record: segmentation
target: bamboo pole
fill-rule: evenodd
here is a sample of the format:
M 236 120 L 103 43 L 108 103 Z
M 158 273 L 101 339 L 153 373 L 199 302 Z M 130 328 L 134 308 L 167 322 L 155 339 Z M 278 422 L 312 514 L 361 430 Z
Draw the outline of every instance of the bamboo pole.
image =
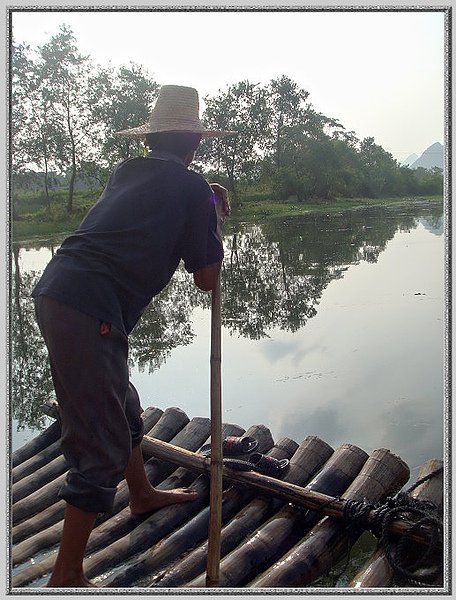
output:
M 189 552 L 195 545 L 203 540 L 207 541 L 210 506 L 208 501 L 203 509 L 189 521 L 173 531 L 167 536 L 161 539 L 155 545 L 146 544 L 141 555 L 135 555 L 133 559 L 121 567 L 116 569 L 114 574 L 103 578 L 103 587 L 146 587 L 145 582 L 137 582 L 158 572 L 160 568 L 168 569 L 169 565 L 179 557 Z M 229 487 L 223 494 L 223 503 L 222 522 L 224 522 L 236 513 L 236 503 L 247 504 L 249 497 L 249 492 Z M 251 427 L 248 434 L 256 438 L 265 449 L 269 447 L 272 442 L 268 431 L 261 427 Z M 224 424 L 221 436 L 240 435 L 245 431 L 238 426 L 230 424 Z M 207 565 L 207 552 L 205 552 L 203 566 L 200 572 L 204 572 Z
M 206 587 L 217 587 L 219 579 L 220 545 L 222 514 L 222 506 L 223 462 L 221 430 L 222 426 L 221 391 L 221 298 L 220 277 L 219 273 L 215 286 L 212 291 L 211 306 L 211 345 L 210 368 L 210 400 L 211 422 L 211 448 L 210 471 L 210 503 L 208 537 L 208 552 L 206 582 Z
M 260 492 L 269 494 L 312 510 L 320 511 L 326 515 L 340 519 L 344 518 L 344 509 L 347 503 L 346 499 L 335 498 L 328 495 L 310 490 L 306 490 L 296 485 L 255 472 L 241 472 L 223 466 L 223 477 L 241 484 L 251 486 Z M 175 462 L 189 469 L 206 472 L 210 470 L 209 459 L 156 440 L 151 440 L 145 436 L 143 443 L 149 453 L 161 459 Z M 409 532 L 411 524 L 403 520 L 393 520 L 389 527 L 390 531 L 399 535 Z M 429 541 L 429 529 L 424 526 L 420 530 L 410 534 L 410 539 L 426 545 Z M 371 509 L 366 518 L 366 522 L 369 526 L 376 517 L 375 511 Z M 384 449 L 380 449 L 375 452 L 389 452 Z

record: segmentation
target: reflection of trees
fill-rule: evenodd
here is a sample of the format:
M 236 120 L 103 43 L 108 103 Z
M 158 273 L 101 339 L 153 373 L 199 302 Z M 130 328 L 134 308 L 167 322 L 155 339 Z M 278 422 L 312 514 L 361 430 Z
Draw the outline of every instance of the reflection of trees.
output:
M 45 417 L 42 411 L 43 405 L 53 391 L 47 357 L 47 352 L 35 319 L 33 303 L 30 298 L 30 293 L 38 278 L 37 272 L 21 273 L 19 258 L 19 248 L 14 245 L 12 254 L 13 262 L 11 328 L 11 381 L 12 415 L 18 422 L 21 428 L 27 427 L 36 428 L 45 425 Z
M 129 358 L 132 365 L 136 364 L 141 372 L 148 368 L 149 373 L 161 367 L 172 350 L 177 347 L 190 344 L 194 336 L 191 327 L 190 319 L 192 308 L 191 298 L 188 292 L 189 284 L 189 278 L 179 269 L 170 284 L 151 303 L 134 329 L 129 340 L 130 353 Z
M 332 280 L 340 278 L 348 267 L 362 261 L 375 262 L 398 230 L 406 231 L 417 227 L 416 214 L 437 219 L 440 215 L 429 210 L 401 207 L 396 209 L 376 209 L 349 211 L 329 216 L 325 214 L 271 221 L 263 225 L 230 225 L 232 231 L 225 238 L 225 259 L 222 273 L 223 293 L 222 319 L 225 327 L 232 332 L 253 339 L 264 337 L 272 327 L 295 332 L 317 313 L 317 307 L 323 291 Z M 43 421 L 41 406 L 52 390 L 48 368 L 47 353 L 36 323 L 30 294 L 39 274 L 34 272 L 20 273 L 19 248 L 15 246 L 13 250 L 12 305 L 12 384 L 13 414 L 23 426 L 36 426 Z M 191 320 L 193 309 L 210 307 L 210 294 L 199 292 L 194 285 L 191 277 L 181 269 L 177 271 L 171 282 L 150 305 L 130 336 L 130 363 L 150 372 L 160 368 L 174 348 L 191 343 L 194 337 Z
M 226 244 L 232 253 L 225 260 L 223 275 L 224 296 L 222 317 L 224 325 L 229 329 L 249 338 L 258 339 L 265 336 L 267 329 L 274 327 L 295 330 L 316 313 L 314 305 L 318 295 L 315 289 L 315 283 L 312 279 L 290 270 L 285 262 L 280 244 L 276 240 L 267 238 L 259 226 L 253 226 L 239 234 L 235 234 Z

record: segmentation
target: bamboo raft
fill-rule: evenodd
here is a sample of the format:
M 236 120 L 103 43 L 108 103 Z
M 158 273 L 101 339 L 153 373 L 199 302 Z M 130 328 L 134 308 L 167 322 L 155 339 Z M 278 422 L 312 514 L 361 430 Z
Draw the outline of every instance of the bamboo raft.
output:
M 401 459 L 387 449 L 374 450 L 370 455 L 352 444 L 344 444 L 335 449 L 316 436 L 308 436 L 300 444 L 286 437 L 274 442 L 270 430 L 263 425 L 252 426 L 246 431 L 237 425 L 223 424 L 223 435 L 250 436 L 259 441 L 259 452 L 290 461 L 290 467 L 280 479 L 249 471 L 238 471 L 224 466 L 219 588 L 303 588 L 318 585 L 318 580 L 346 560 L 354 543 L 364 534 L 363 526 L 346 520 L 346 511 L 352 501 L 367 507 L 364 517 L 366 524 L 374 520 L 373 506 L 398 493 L 410 478 L 410 469 Z M 112 513 L 100 515 L 89 539 L 84 566 L 87 576 L 102 588 L 153 588 L 158 590 L 177 588 L 204 588 L 208 553 L 209 481 L 210 459 L 197 452 L 210 438 L 210 419 L 200 417 L 190 418 L 179 408 L 160 409 L 152 407 L 143 412 L 146 435 L 142 443 L 146 472 L 153 485 L 162 489 L 190 486 L 198 491 L 198 498 L 193 502 L 162 508 L 146 518 L 132 517 L 128 507 L 128 491 L 125 481 L 119 484 Z M 60 428 L 57 418 L 46 430 L 12 454 L 11 487 L 11 508 L 10 589 L 45 587 L 54 562 L 63 524 L 64 501 L 58 499 L 57 494 L 68 469 L 60 448 Z M 406 582 L 406 587 L 423 586 L 421 573 L 428 587 L 438 588 L 444 585 L 442 543 L 429 550 L 429 531 L 426 523 L 412 527 L 403 516 L 388 523 L 388 547 L 379 544 L 347 585 L 352 588 L 376 588 L 401 587 L 400 570 L 390 560 L 403 552 L 401 541 L 407 536 L 407 554 L 412 556 L 414 577 Z M 418 479 L 424 480 L 407 495 L 443 509 L 442 460 L 431 459 L 421 467 Z M 427 558 L 424 566 L 419 559 L 424 552 Z

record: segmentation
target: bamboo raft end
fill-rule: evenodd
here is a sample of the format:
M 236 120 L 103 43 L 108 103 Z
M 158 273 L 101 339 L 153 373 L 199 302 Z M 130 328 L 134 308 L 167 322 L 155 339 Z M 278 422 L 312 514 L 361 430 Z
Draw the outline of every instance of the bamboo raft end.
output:
M 139 521 L 129 514 L 126 481 L 119 485 L 112 513 L 99 516 L 89 540 L 84 566 L 86 574 L 105 590 L 112 588 L 249 588 L 253 589 L 308 588 L 317 584 L 342 560 L 347 560 L 347 551 L 365 531 L 372 544 L 366 564 L 351 576 L 346 588 L 358 589 L 389 588 L 404 586 L 446 590 L 448 583 L 443 571 L 443 547 L 438 543 L 429 551 L 430 532 L 428 523 L 411 531 L 412 508 L 398 509 L 397 518 L 390 521 L 380 547 L 370 531 L 369 519 L 388 497 L 406 497 L 417 506 L 435 506 L 432 519 L 443 507 L 443 461 L 431 459 L 420 468 L 417 485 L 403 491 L 411 471 L 402 459 L 384 447 L 368 454 L 353 444 L 343 444 L 335 449 L 316 436 L 307 436 L 300 444 L 286 437 L 276 442 L 265 425 L 253 426 L 246 430 L 234 424 L 223 424 L 222 435 L 250 436 L 258 440 L 258 450 L 279 460 L 287 459 L 290 465 L 279 479 L 254 471 L 236 471 L 222 463 L 223 491 L 220 516 L 221 526 L 215 579 L 207 571 L 211 459 L 197 451 L 210 440 L 211 424 L 209 419 L 200 417 L 189 418 L 178 407 L 164 410 L 151 407 L 143 413 L 146 435 L 142 443 L 146 472 L 152 484 L 162 488 L 190 486 L 198 491 L 197 501 L 164 508 Z M 12 589 L 32 588 L 43 584 L 51 572 L 62 529 L 64 503 L 56 497 L 66 472 L 66 464 L 60 449 L 58 419 L 44 431 L 13 454 L 11 551 Z M 352 504 L 364 509 L 363 522 L 347 526 L 347 510 Z M 400 541 L 406 538 L 410 551 L 405 562 Z M 412 577 L 405 581 L 400 569 L 411 570 Z

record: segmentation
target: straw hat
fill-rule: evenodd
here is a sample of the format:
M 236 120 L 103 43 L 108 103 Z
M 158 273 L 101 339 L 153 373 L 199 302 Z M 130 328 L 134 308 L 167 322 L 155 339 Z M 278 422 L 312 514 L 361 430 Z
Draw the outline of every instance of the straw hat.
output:
M 155 105 L 149 117 L 149 121 L 141 126 L 116 132 L 119 135 L 134 137 L 143 137 L 149 133 L 168 132 L 176 132 L 199 133 L 204 138 L 237 134 L 233 131 L 209 130 L 204 127 L 199 118 L 199 102 L 197 90 L 191 87 L 172 85 L 163 85 L 160 89 Z

